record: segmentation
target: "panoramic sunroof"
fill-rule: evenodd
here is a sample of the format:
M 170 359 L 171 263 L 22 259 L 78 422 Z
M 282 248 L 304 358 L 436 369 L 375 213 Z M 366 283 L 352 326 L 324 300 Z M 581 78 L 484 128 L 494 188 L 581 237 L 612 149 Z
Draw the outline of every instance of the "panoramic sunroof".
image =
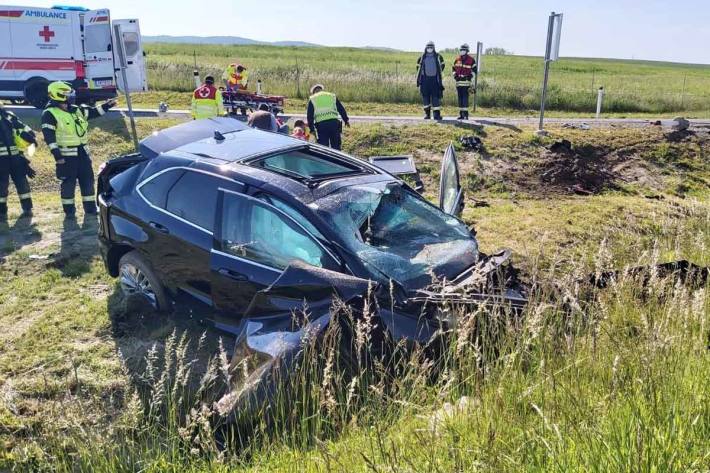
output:
M 293 150 L 259 159 L 251 164 L 255 166 L 292 177 L 308 180 L 317 180 L 337 176 L 362 173 L 364 169 L 352 163 L 327 156 L 310 153 L 302 150 Z

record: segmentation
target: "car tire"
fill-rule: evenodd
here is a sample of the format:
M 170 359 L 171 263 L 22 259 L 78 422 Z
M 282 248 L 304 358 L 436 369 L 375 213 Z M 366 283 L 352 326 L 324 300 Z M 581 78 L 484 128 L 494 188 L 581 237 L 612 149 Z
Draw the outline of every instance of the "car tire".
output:
M 166 294 L 165 288 L 150 266 L 138 252 L 134 250 L 122 256 L 119 262 L 119 280 L 122 293 L 126 302 L 129 307 L 134 304 L 148 304 L 154 311 L 161 312 L 167 311 L 170 307 L 169 300 Z
M 49 100 L 47 90 L 49 83 L 45 78 L 32 78 L 26 82 L 23 92 L 25 99 L 27 102 L 36 108 L 41 109 L 45 108 Z

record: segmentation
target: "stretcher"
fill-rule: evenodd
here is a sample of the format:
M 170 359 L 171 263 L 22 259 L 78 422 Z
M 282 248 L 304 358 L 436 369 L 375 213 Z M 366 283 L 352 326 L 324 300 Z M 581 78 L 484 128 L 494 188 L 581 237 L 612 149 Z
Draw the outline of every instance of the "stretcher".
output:
M 253 111 L 258 109 L 260 105 L 264 104 L 269 107 L 269 111 L 276 115 L 284 112 L 285 96 L 270 95 L 252 92 L 247 90 L 243 90 L 229 89 L 222 92 L 223 102 L 225 110 L 231 115 L 246 115 L 247 110 Z

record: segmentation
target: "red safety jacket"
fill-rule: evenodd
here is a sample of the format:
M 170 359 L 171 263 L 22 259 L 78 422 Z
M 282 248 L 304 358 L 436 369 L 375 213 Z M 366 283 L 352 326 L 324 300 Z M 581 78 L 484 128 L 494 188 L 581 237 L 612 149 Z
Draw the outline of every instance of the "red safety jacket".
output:
M 470 86 L 474 73 L 475 59 L 471 55 L 459 56 L 456 57 L 453 66 L 453 74 L 457 86 Z

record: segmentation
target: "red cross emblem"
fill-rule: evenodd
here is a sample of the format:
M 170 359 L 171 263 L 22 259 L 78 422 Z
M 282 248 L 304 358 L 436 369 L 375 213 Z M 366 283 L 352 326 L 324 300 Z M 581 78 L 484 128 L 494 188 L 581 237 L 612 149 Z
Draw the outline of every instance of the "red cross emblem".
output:
M 38 32 L 39 36 L 43 37 L 46 43 L 50 42 L 50 39 L 55 36 L 55 32 L 50 30 L 48 26 L 44 26 L 42 31 Z

